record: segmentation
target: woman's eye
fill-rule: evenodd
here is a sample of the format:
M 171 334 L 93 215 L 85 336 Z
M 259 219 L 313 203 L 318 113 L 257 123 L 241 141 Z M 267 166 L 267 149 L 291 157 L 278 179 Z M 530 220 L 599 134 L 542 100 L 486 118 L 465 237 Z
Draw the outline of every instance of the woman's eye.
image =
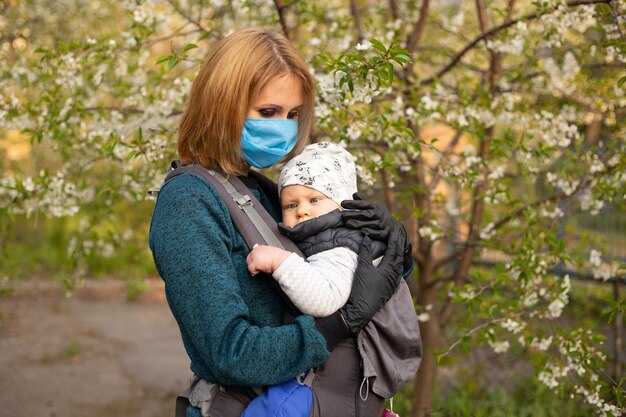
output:
M 274 109 L 260 109 L 259 112 L 262 117 L 272 117 L 276 114 L 276 110 Z
M 289 113 L 288 114 L 287 118 L 290 119 L 299 119 L 300 113 L 299 111 L 293 111 Z

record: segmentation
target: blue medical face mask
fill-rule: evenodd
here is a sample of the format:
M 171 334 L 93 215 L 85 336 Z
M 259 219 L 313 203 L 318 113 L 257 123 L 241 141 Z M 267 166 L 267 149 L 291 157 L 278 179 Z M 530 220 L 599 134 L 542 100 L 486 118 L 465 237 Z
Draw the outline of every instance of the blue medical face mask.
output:
M 241 141 L 244 159 L 252 166 L 258 168 L 266 168 L 272 166 L 289 153 L 295 146 L 297 142 L 298 132 L 298 121 L 291 119 L 263 119 L 247 118 L 243 128 Z

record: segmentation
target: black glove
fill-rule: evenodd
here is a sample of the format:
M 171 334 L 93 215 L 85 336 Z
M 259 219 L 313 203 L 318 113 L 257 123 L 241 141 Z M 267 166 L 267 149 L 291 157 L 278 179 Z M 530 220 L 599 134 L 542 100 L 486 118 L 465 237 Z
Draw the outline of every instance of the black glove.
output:
M 351 294 L 348 301 L 341 311 L 353 335 L 357 335 L 368 323 L 377 311 L 392 297 L 402 278 L 402 268 L 403 252 L 406 239 L 397 227 L 390 232 L 385 253 L 381 262 L 377 267 L 373 265 L 370 245 L 371 241 L 368 235 L 364 237 L 359 251 L 357 267 L 355 271 Z
M 405 243 L 402 249 L 403 261 L 403 272 L 407 275 L 413 266 L 412 251 L 411 244 L 403 225 L 399 222 L 389 213 L 385 207 L 375 204 L 363 199 L 358 193 L 353 193 L 354 200 L 346 200 L 341 202 L 342 207 L 348 210 L 342 211 L 342 220 L 347 227 L 360 230 L 365 234 L 375 239 L 388 242 L 393 231 L 397 231 L 403 238 Z

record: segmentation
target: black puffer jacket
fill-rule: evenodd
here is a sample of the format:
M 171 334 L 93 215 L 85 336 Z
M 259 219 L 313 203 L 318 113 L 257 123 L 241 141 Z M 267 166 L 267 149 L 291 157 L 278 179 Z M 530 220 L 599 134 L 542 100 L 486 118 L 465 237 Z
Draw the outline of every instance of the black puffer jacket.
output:
M 412 380 L 421 362 L 422 348 L 418 322 L 412 298 L 406 283 L 402 280 L 394 295 L 374 316 L 368 325 L 359 333 L 356 344 L 361 358 L 362 376 L 371 386 L 372 391 L 383 398 L 390 398 L 401 388 Z M 314 254 L 340 246 L 349 248 L 358 254 L 364 236 L 359 230 L 349 229 L 342 224 L 340 210 L 335 211 L 301 223 L 292 228 L 279 223 L 279 231 L 296 243 L 306 258 Z M 372 240 L 372 258 L 376 259 L 384 254 L 385 243 Z
M 341 213 L 338 209 L 334 211 L 298 224 L 292 228 L 280 223 L 278 225 L 280 232 L 290 238 L 298 247 L 306 258 L 317 253 L 339 247 L 346 247 L 358 254 L 364 235 L 360 230 L 350 229 L 345 226 L 341 219 Z M 372 257 L 375 259 L 383 255 L 385 248 L 385 244 L 377 240 L 372 240 Z

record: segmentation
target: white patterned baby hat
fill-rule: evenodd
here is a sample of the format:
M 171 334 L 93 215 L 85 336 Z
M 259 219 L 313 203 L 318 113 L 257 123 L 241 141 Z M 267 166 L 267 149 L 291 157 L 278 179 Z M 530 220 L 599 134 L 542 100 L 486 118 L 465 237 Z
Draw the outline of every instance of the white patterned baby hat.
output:
M 303 185 L 321 192 L 339 205 L 343 200 L 351 200 L 353 193 L 357 193 L 356 169 L 353 156 L 341 146 L 328 142 L 321 142 L 307 145 L 302 152 L 286 163 L 282 169 L 278 181 L 278 188 L 279 196 L 282 189 L 289 185 Z

